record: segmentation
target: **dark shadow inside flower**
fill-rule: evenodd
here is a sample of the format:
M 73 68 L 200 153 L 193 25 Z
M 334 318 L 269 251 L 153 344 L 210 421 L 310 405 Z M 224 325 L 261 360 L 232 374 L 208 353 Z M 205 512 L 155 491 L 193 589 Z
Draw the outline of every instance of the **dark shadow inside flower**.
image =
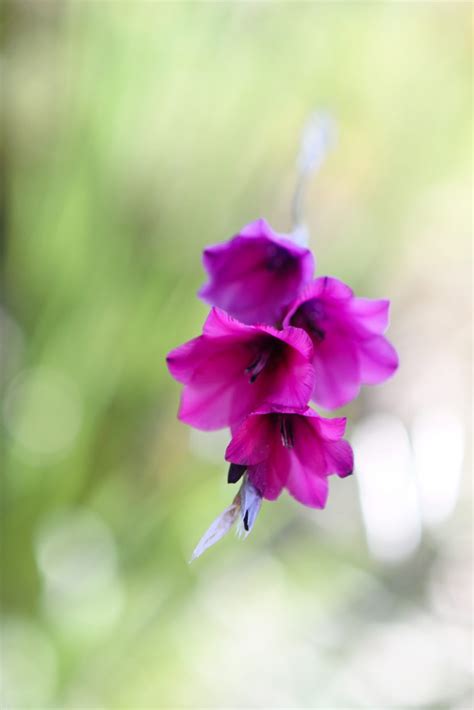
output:
M 269 336 L 262 336 L 249 345 L 249 349 L 252 353 L 249 363 L 245 369 L 245 373 L 249 374 L 249 381 L 252 385 L 264 370 L 267 375 L 272 375 L 278 367 L 284 355 L 285 343 Z
M 303 328 L 310 336 L 316 345 L 324 340 L 326 334 L 326 330 L 328 326 L 328 315 L 323 303 L 320 299 L 311 299 L 302 304 L 295 313 L 291 320 L 291 324 L 295 327 Z
M 291 272 L 298 273 L 299 265 L 298 258 L 283 247 L 273 243 L 271 243 L 266 246 L 266 255 L 264 252 L 264 261 L 263 265 L 271 272 L 277 272 L 282 276 L 286 276 Z

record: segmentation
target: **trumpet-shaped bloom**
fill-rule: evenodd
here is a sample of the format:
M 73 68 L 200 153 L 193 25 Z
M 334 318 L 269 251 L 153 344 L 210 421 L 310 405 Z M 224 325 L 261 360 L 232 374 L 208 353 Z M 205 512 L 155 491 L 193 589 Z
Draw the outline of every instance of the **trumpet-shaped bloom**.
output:
M 181 420 L 200 429 L 209 430 L 235 425 L 251 412 L 264 405 L 300 408 L 305 408 L 314 386 L 314 370 L 312 364 L 312 346 L 310 338 L 303 330 L 291 327 L 279 331 L 269 326 L 256 326 L 244 325 L 219 309 L 213 307 L 204 326 L 202 335 L 173 350 L 167 357 L 168 368 L 175 379 L 184 384 L 179 414 Z
M 316 508 L 324 508 L 328 495 L 327 476 L 334 473 L 342 477 L 352 474 L 353 456 L 351 447 L 343 438 L 346 420 L 342 418 L 334 419 L 324 419 L 308 408 L 299 413 L 291 410 L 277 411 L 273 408 L 262 408 L 245 419 L 243 423 L 235 429 L 233 437 L 226 451 L 226 460 L 231 463 L 228 479 L 235 480 L 238 472 L 246 473 L 248 479 L 264 499 L 275 500 L 284 488 L 301 503 Z
M 398 367 L 398 357 L 394 348 L 383 335 L 388 325 L 389 301 L 354 297 L 353 291 L 341 281 L 330 277 L 320 277 L 306 287 L 290 308 L 283 324 L 303 328 L 309 335 L 313 343 L 313 362 L 315 370 L 315 383 L 312 397 L 317 404 L 329 409 L 336 408 L 349 402 L 357 396 L 362 384 L 378 384 L 390 377 Z
M 314 261 L 311 251 L 296 244 L 286 236 L 275 233 L 264 219 L 260 219 L 248 225 L 228 242 L 207 248 L 203 254 L 203 264 L 211 279 L 199 292 L 200 297 L 211 305 L 221 308 L 234 317 L 247 324 L 263 323 L 274 325 L 280 323 L 286 309 L 303 286 L 311 281 L 314 271 Z

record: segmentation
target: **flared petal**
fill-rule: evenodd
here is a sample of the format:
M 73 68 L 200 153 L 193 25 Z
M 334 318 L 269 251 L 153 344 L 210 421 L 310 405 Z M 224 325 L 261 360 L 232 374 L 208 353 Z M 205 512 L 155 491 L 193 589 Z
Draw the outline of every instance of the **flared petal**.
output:
M 194 369 L 195 358 L 199 352 L 202 339 L 202 335 L 187 342 L 171 351 L 166 358 L 167 365 L 171 375 L 179 382 L 184 383 L 188 383 L 192 377 Z
M 305 408 L 311 397 L 315 381 L 315 371 L 312 361 L 313 348 L 310 337 L 303 330 L 298 328 L 289 327 L 281 331 L 273 331 L 274 336 L 287 346 L 283 351 L 274 370 L 264 374 L 271 384 L 272 393 L 266 397 L 264 403 L 276 406 L 288 407 Z
M 306 416 L 311 416 L 314 421 L 314 425 L 320 437 L 327 441 L 336 441 L 342 438 L 345 432 L 346 424 L 347 421 L 345 417 L 339 418 L 325 418 L 321 417 L 311 410 L 307 411 Z
M 200 297 L 211 305 L 218 306 L 237 318 L 242 322 L 249 322 L 241 315 L 254 309 L 262 308 L 256 302 L 256 298 L 266 298 L 264 290 L 270 287 L 274 279 L 274 273 L 266 267 L 266 263 L 271 257 L 273 246 L 272 242 L 265 236 L 259 235 L 252 239 L 237 235 L 230 242 L 207 248 L 203 254 L 203 264 L 210 277 L 210 282 L 201 289 L 199 293 Z
M 356 343 L 342 334 L 336 332 L 329 335 L 323 340 L 315 350 L 313 362 L 315 371 L 315 384 L 313 392 L 313 398 L 316 403 L 328 409 L 333 409 L 343 406 L 352 400 L 358 395 L 360 388 L 360 371 L 357 347 Z
M 346 302 L 353 298 L 353 290 L 346 284 L 337 278 L 328 276 L 323 276 L 315 279 L 315 288 L 320 290 L 320 298 L 326 301 L 329 300 L 334 300 Z
M 378 384 L 385 381 L 394 374 L 398 367 L 399 363 L 397 352 L 384 336 L 377 336 L 366 341 L 362 341 L 359 345 L 359 357 L 361 381 L 365 384 Z
M 294 498 L 304 505 L 315 508 L 321 509 L 325 507 L 327 501 L 329 490 L 328 482 L 326 477 L 322 477 L 312 474 L 310 469 L 301 462 L 295 457 L 291 458 L 292 465 L 290 469 L 286 485 L 289 492 Z
M 353 452 L 351 446 L 345 440 L 340 440 L 325 443 L 325 455 L 328 474 L 336 474 L 340 477 L 345 477 L 352 474 L 354 465 Z
M 273 441 L 274 430 L 275 426 L 271 417 L 263 415 L 249 415 L 233 432 L 233 437 L 226 450 L 225 456 L 225 460 L 232 463 L 243 465 L 250 467 L 268 459 Z
M 306 359 L 311 360 L 313 353 L 313 347 L 311 339 L 303 329 L 290 326 L 280 330 L 274 328 L 270 326 L 255 326 L 260 331 L 258 332 L 267 333 L 287 344 L 293 349 L 299 352 Z
M 203 326 L 203 334 L 212 338 L 224 337 L 230 337 L 234 336 L 236 339 L 241 340 L 244 334 L 253 336 L 255 332 L 252 326 L 245 325 L 221 309 L 213 306 L 210 311 L 206 320 Z
M 250 468 L 248 475 L 251 482 L 266 500 L 276 500 L 280 495 L 286 486 L 291 465 L 291 459 L 287 450 L 279 446 L 275 440 L 269 458 L 253 467 Z
M 236 348 L 235 357 L 243 356 L 242 347 L 243 343 L 255 337 L 255 331 L 252 327 L 243 325 L 220 309 L 212 308 L 203 326 L 203 335 L 193 339 L 176 348 L 169 353 L 166 360 L 169 371 L 176 380 L 185 384 L 189 383 L 199 368 L 207 361 L 214 348 L 211 338 L 218 339 L 220 344 L 219 351 L 229 351 L 232 357 L 231 345 L 236 342 L 239 347 Z M 222 349 L 222 343 L 227 347 Z
M 326 505 L 328 493 L 328 484 L 326 479 L 327 467 L 323 442 L 319 436 L 313 419 L 309 417 L 293 417 L 294 435 L 294 448 L 289 451 L 289 468 L 286 486 L 290 494 L 300 502 L 311 507 L 322 508 Z
M 283 236 L 277 234 L 270 226 L 268 222 L 263 218 L 258 218 L 241 229 L 239 233 L 240 236 L 256 237 L 261 236 L 265 236 L 269 238 L 273 238 Z
M 383 334 L 389 325 L 389 310 L 390 302 L 384 298 L 378 300 L 358 297 L 352 299 L 347 306 L 347 313 L 346 318 L 352 320 L 367 334 Z
M 353 456 L 351 446 L 342 439 L 346 419 L 337 419 L 333 420 L 320 417 L 309 409 L 305 416 L 294 416 L 294 448 L 291 452 L 291 464 L 286 485 L 291 495 L 304 504 L 312 507 L 323 508 L 326 504 L 328 493 L 327 476 L 334 474 L 346 476 L 353 472 Z M 322 432 L 329 436 L 322 436 Z
M 250 414 L 242 424 L 233 431 L 233 437 L 226 450 L 225 457 L 226 461 L 246 466 L 248 470 L 248 478 L 258 491 L 268 500 L 274 500 L 281 492 L 286 482 L 288 467 L 286 452 L 281 446 L 279 439 L 279 432 L 278 415 L 264 410 L 262 414 Z
M 333 277 L 326 276 L 315 279 L 305 287 L 293 301 L 290 305 L 284 317 L 283 325 L 286 326 L 293 324 L 293 318 L 300 307 L 310 301 L 316 300 L 323 302 L 334 300 L 338 302 L 349 302 L 353 295 L 353 290 L 341 281 Z
M 332 409 L 345 405 L 357 396 L 362 384 L 377 384 L 388 378 L 398 368 L 398 358 L 395 350 L 382 335 L 388 325 L 389 302 L 385 299 L 378 300 L 354 297 L 352 290 L 342 282 L 332 277 L 320 277 L 307 286 L 289 308 L 283 322 L 286 327 L 291 325 L 304 329 L 312 339 L 314 354 L 315 381 L 313 400 L 325 408 Z
M 178 417 L 183 421 L 202 430 L 213 430 L 225 427 L 231 423 L 242 418 L 258 404 L 261 387 L 251 388 L 245 375 L 245 368 L 248 361 L 248 352 L 244 346 L 233 343 L 217 343 L 213 340 L 203 336 L 199 346 L 192 354 L 192 374 L 183 389 Z

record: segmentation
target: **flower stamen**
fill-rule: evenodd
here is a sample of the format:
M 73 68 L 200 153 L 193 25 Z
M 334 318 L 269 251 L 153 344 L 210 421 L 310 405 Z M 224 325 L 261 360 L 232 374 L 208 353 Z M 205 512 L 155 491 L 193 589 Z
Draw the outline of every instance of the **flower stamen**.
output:
M 261 372 L 263 371 L 267 364 L 270 357 L 271 351 L 269 348 L 260 352 L 256 358 L 246 367 L 245 372 L 250 375 L 249 381 L 252 385 L 254 383 Z
M 292 423 L 290 418 L 283 415 L 284 416 L 280 416 L 280 430 L 281 440 L 284 447 L 288 449 L 292 449 L 294 445 L 294 439 L 293 428 Z

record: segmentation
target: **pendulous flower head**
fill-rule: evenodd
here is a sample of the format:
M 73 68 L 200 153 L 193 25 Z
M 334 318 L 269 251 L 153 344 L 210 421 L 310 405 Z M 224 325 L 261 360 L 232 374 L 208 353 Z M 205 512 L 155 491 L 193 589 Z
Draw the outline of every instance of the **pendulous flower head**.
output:
M 311 363 L 313 353 L 311 339 L 304 331 L 290 326 L 280 330 L 264 325 L 244 325 L 219 309 L 213 307 L 203 327 L 203 334 L 170 352 L 167 358 L 168 369 L 175 379 L 184 384 L 178 417 L 183 421 L 199 429 L 210 430 L 237 425 L 246 416 L 262 406 L 290 407 L 305 409 L 314 387 L 314 369 Z
M 263 323 L 273 325 L 280 323 L 286 309 L 303 286 L 311 281 L 314 271 L 314 259 L 310 250 L 298 245 L 287 236 L 275 233 L 264 219 L 259 219 L 244 228 L 228 242 L 209 247 L 203 252 L 203 263 L 210 280 L 199 292 L 200 297 L 212 306 L 217 306 L 242 322 L 248 324 Z
M 357 396 L 362 384 L 378 384 L 389 378 L 398 368 L 398 357 L 394 348 L 383 335 L 388 326 L 389 301 L 355 297 L 352 290 L 343 282 L 331 277 L 320 277 L 307 286 L 291 306 L 284 320 L 286 328 L 291 325 L 305 330 L 313 342 L 313 362 L 315 370 L 314 389 L 312 399 L 321 406 L 331 409 L 345 405 Z
M 332 473 L 344 478 L 353 472 L 353 451 L 344 437 L 346 418 L 325 419 L 307 406 L 310 399 L 328 409 L 340 407 L 356 397 L 362 385 L 382 383 L 398 369 L 398 354 L 384 336 L 388 323 L 389 301 L 358 298 L 346 284 L 332 277 L 313 278 L 315 264 L 311 251 L 306 247 L 308 234 L 301 212 L 302 196 L 308 175 L 320 164 L 334 133 L 329 117 L 319 114 L 312 118 L 304 135 L 297 186 L 293 202 L 293 233 L 276 234 L 263 218 L 249 224 L 227 242 L 205 248 L 202 261 L 210 279 L 198 293 L 212 308 L 200 336 L 171 351 L 166 361 L 171 375 L 184 385 L 178 417 L 197 429 L 212 430 L 230 426 L 233 435 L 224 455 L 229 465 L 227 481 L 241 485 L 231 504 L 213 522 L 194 549 L 194 560 L 237 524 L 239 534 L 246 536 L 252 529 L 264 499 L 275 500 L 285 488 L 298 501 L 310 507 L 325 508 L 328 495 L 328 478 Z
M 234 429 L 232 439 L 226 450 L 226 460 L 230 462 L 229 481 L 234 483 L 243 474 L 262 497 L 269 500 L 275 500 L 285 487 L 300 503 L 316 508 L 324 508 L 328 494 L 327 476 L 334 474 L 344 477 L 353 473 L 353 455 L 351 447 L 343 438 L 346 422 L 345 418 L 329 419 L 323 418 L 309 408 L 298 412 L 267 407 L 261 409 L 247 417 L 240 426 Z

